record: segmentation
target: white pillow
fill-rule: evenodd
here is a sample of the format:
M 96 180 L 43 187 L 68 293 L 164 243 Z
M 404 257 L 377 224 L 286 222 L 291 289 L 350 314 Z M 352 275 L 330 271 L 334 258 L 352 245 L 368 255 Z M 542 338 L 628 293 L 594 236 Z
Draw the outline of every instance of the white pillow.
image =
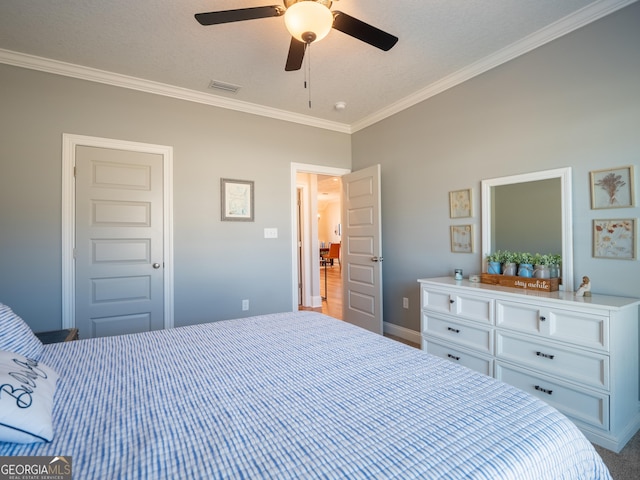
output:
M 27 443 L 50 442 L 53 437 L 52 414 L 53 400 L 58 374 L 50 368 L 36 361 L 13 352 L 0 351 L 0 441 L 19 443 Z
M 39 358 L 43 348 L 43 344 L 35 335 L 28 325 L 6 305 L 0 303 L 0 350 L 15 352 L 26 356 L 30 358 Z

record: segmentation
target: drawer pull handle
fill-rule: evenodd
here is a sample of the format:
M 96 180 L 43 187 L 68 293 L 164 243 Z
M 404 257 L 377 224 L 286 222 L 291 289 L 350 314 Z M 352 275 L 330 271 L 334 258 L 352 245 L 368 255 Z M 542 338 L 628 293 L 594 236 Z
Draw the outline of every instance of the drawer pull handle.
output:
M 455 359 L 453 360 L 459 361 L 460 359 L 460 357 L 459 356 L 455 356 L 451 354 L 447 354 L 448 358 Z
M 451 327 L 447 327 L 447 330 L 455 333 L 460 333 L 460 331 L 461 330 L 457 329 Z
M 546 393 L 550 395 L 552 394 L 552 390 L 549 390 L 541 387 L 537 385 L 534 386 L 535 389 L 544 393 Z
M 545 316 L 541 316 L 540 319 L 542 322 L 546 321 L 546 317 Z
M 450 301 L 450 304 L 452 304 L 456 302 L 452 299 L 448 300 Z
M 537 351 L 536 354 L 538 356 L 550 359 L 553 359 L 555 355 L 543 353 L 544 352 Z

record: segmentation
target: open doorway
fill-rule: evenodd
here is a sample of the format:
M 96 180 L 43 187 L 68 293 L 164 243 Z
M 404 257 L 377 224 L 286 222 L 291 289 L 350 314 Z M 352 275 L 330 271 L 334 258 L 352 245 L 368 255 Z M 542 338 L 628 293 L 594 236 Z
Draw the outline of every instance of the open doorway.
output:
M 292 218 L 294 222 L 292 230 L 295 236 L 293 243 L 293 285 L 294 311 L 300 308 L 320 311 L 336 318 L 342 318 L 342 287 L 341 264 L 336 260 L 325 265 L 320 258 L 321 247 L 335 242 L 340 243 L 341 235 L 341 186 L 340 177 L 350 171 L 345 169 L 299 164 L 292 164 Z
M 298 309 L 308 309 L 319 311 L 335 318 L 342 319 L 342 300 L 341 235 L 341 201 L 342 193 L 340 175 L 322 175 L 310 173 L 298 173 L 297 177 L 298 229 L 297 253 L 298 259 Z M 311 266 L 305 264 L 305 251 L 310 253 Z M 309 274 L 305 275 L 306 270 Z
M 382 295 L 382 231 L 380 179 L 381 175 L 380 165 L 373 165 L 354 172 L 327 167 L 320 167 L 292 163 L 291 178 L 292 266 L 292 311 L 298 310 L 299 285 L 304 285 L 303 296 L 305 302 L 313 300 L 316 304 L 307 303 L 303 306 L 322 307 L 319 284 L 316 280 L 319 276 L 319 244 L 317 230 L 317 175 L 333 175 L 341 177 L 342 185 L 341 199 L 342 211 L 341 241 L 343 246 L 341 255 L 343 308 L 342 320 L 379 334 L 383 334 Z M 304 223 L 300 241 L 298 235 L 298 208 L 303 212 Z M 305 204 L 300 206 L 297 201 L 300 187 L 308 193 L 303 196 Z M 298 173 L 306 173 L 307 184 L 298 184 Z M 302 265 L 302 275 L 297 272 L 298 264 Z
M 342 182 L 340 176 L 330 175 L 317 175 L 317 214 L 319 247 L 320 277 L 320 283 L 322 302 L 321 312 L 333 317 L 342 319 L 342 301 L 343 293 L 342 284 L 341 239 Z

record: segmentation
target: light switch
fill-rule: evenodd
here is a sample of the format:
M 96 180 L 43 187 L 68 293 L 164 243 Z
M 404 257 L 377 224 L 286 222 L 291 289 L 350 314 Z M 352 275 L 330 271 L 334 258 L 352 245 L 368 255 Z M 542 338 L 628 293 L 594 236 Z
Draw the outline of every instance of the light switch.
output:
M 264 228 L 264 238 L 278 238 L 278 229 L 276 228 Z

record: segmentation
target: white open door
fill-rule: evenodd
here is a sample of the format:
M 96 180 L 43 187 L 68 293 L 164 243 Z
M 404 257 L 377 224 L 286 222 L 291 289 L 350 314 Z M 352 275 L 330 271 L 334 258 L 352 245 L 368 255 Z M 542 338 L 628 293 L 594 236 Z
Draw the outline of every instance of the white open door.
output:
M 382 263 L 380 189 L 380 164 L 343 176 L 342 223 L 343 307 L 343 320 L 379 334 L 383 334 L 382 301 Z

